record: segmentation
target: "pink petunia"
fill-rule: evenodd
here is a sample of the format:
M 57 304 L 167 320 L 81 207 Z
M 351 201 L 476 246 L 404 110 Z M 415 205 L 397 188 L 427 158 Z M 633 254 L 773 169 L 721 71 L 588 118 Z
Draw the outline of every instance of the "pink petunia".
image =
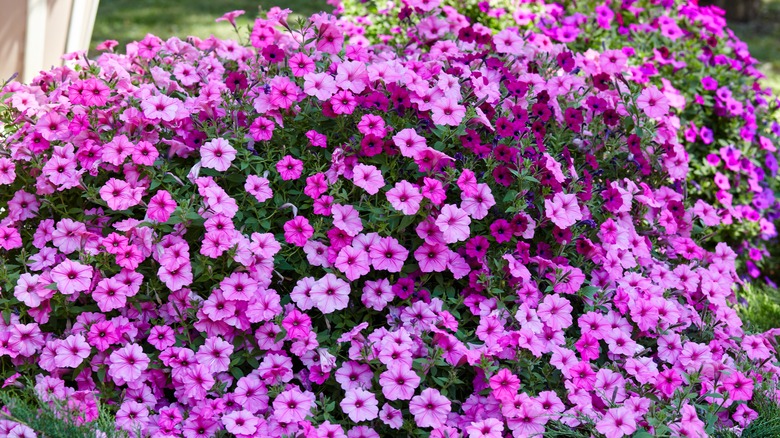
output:
M 302 247 L 305 245 L 309 238 L 313 236 L 314 230 L 305 217 L 301 216 L 298 216 L 293 219 L 285 223 L 283 227 L 286 242 L 297 246 Z
M 222 416 L 221 420 L 228 432 L 235 435 L 253 435 L 256 433 L 260 419 L 256 417 L 249 411 L 241 409 Z
M 423 428 L 429 427 L 438 428 L 443 427 L 451 410 L 451 401 L 437 390 L 432 388 L 426 388 L 419 395 L 412 398 L 409 404 L 409 411 L 414 416 L 417 426 Z
M 338 89 L 335 81 L 332 76 L 326 73 L 317 73 L 309 72 L 304 75 L 304 91 L 307 95 L 315 97 L 321 101 L 325 101 L 331 98 L 335 94 Z
M 270 187 L 270 183 L 268 179 L 254 175 L 249 175 L 244 186 L 245 190 L 261 203 L 273 197 L 273 192 Z
M 378 417 L 378 403 L 374 394 L 361 388 L 356 388 L 351 390 L 346 391 L 345 397 L 341 400 L 340 405 L 344 413 L 348 415 L 351 420 L 355 422 L 366 421 L 370 421 Z
M 357 210 L 351 205 L 345 205 L 335 204 L 332 206 L 333 224 L 334 226 L 343 231 L 348 235 L 353 237 L 358 235 L 363 230 L 363 226 Z
M 572 323 L 572 316 L 571 314 L 573 309 L 569 301 L 559 295 L 556 294 L 552 295 L 547 295 L 537 309 L 537 314 L 540 320 L 549 327 L 554 330 L 567 329 Z
M 17 228 L 9 226 L 4 225 L 0 227 L 0 248 L 10 251 L 10 250 L 22 247 L 23 243 L 21 236 Z
M 417 260 L 422 272 L 442 272 L 446 270 L 449 257 L 449 249 L 442 243 L 435 243 L 424 242 L 414 253 L 415 259 Z
M 347 307 L 349 300 L 350 288 L 349 284 L 330 273 L 326 273 L 324 277 L 315 282 L 312 286 L 309 294 L 311 299 L 314 304 L 322 313 L 326 314 L 331 313 L 337 310 L 341 310 Z
M 236 25 L 236 18 L 244 14 L 246 12 L 243 10 L 235 10 L 225 13 L 221 17 L 216 19 L 215 22 L 228 21 L 235 29 Z
M 302 393 L 296 386 L 291 389 L 285 390 L 277 396 L 273 403 L 273 415 L 277 421 L 286 423 L 303 421 L 309 415 L 314 404 L 315 398 L 314 394 L 308 391 Z
M 5 185 L 12 184 L 16 178 L 15 169 L 15 164 L 10 158 L 0 157 L 0 185 Z
M 353 167 L 353 183 L 357 186 L 362 188 L 371 195 L 375 195 L 385 184 L 381 171 L 374 166 L 370 165 L 359 164 Z
M 562 229 L 568 228 L 583 218 L 580 208 L 577 202 L 576 195 L 570 194 L 556 193 L 552 200 L 545 199 L 545 215 L 557 226 Z
M 386 270 L 389 272 L 400 272 L 410 252 L 393 237 L 383 237 L 376 243 L 372 245 L 369 254 L 373 267 L 378 270 Z
M 500 401 L 505 401 L 512 400 L 515 396 L 520 386 L 520 379 L 505 368 L 502 368 L 494 375 L 489 379 L 489 383 L 493 396 Z
M 90 355 L 91 349 L 85 338 L 82 334 L 76 334 L 68 337 L 57 344 L 55 360 L 55 364 L 59 367 L 70 368 L 76 368 Z
M 143 373 L 148 367 L 150 360 L 139 345 L 133 343 L 113 352 L 108 359 L 109 366 L 108 370 L 108 374 L 113 377 L 115 382 L 134 382 L 139 380 Z
M 108 312 L 112 310 L 124 308 L 126 304 L 126 298 L 130 292 L 127 286 L 113 277 L 100 280 L 92 293 L 92 297 L 95 301 L 102 312 Z
M 458 104 L 456 99 L 448 97 L 437 99 L 437 100 L 433 105 L 431 117 L 434 124 L 441 125 L 458 126 L 463 119 L 466 113 L 466 108 L 462 105 Z
M 302 161 L 294 158 L 290 155 L 286 155 L 286 156 L 276 163 L 276 168 L 280 175 L 283 180 L 295 180 L 300 178 L 304 166 Z
M 636 423 L 633 414 L 625 407 L 609 409 L 602 419 L 596 423 L 596 430 L 606 436 L 606 438 L 619 438 L 633 434 L 636 429 Z
M 404 157 L 410 158 L 414 158 L 421 152 L 427 148 L 425 137 L 420 136 L 413 128 L 407 128 L 400 131 L 392 137 L 394 143 Z
M 410 367 L 400 364 L 391 364 L 386 371 L 380 374 L 379 381 L 384 395 L 387 400 L 409 400 L 413 397 L 415 390 L 420 384 L 420 377 Z
M 145 116 L 151 120 L 160 120 L 169 122 L 175 119 L 180 108 L 181 101 L 164 95 L 156 95 L 144 99 L 141 103 L 141 107 Z
M 741 372 L 735 371 L 723 379 L 723 387 L 728 393 L 730 399 L 736 401 L 750 401 L 753 395 L 753 386 L 754 388 L 753 380 L 747 377 L 743 374 Z
M 233 148 L 226 139 L 221 138 L 217 138 L 203 144 L 200 149 L 201 161 L 203 167 L 213 169 L 219 171 L 226 171 L 230 166 L 232 162 L 236 157 L 236 149 Z
M 484 183 L 478 183 L 476 187 L 476 192 L 471 194 L 461 193 L 461 206 L 460 208 L 464 210 L 474 219 L 480 220 L 486 217 L 490 208 L 495 205 L 495 200 L 488 185 Z
M 90 266 L 81 264 L 81 263 L 66 259 L 51 270 L 51 279 L 57 285 L 57 289 L 62 293 L 66 295 L 71 295 L 77 292 L 89 290 L 93 274 L 93 268 Z
M 178 205 L 167 190 L 160 190 L 151 198 L 148 204 L 147 217 L 152 220 L 163 223 L 168 221 L 171 215 Z
M 466 211 L 461 209 L 454 205 L 446 204 L 442 209 L 436 220 L 436 224 L 443 236 L 446 243 L 453 243 L 465 240 L 469 237 L 470 232 L 469 227 L 471 220 Z
M 141 198 L 136 195 L 140 195 L 140 190 L 136 190 L 126 182 L 115 178 L 110 178 L 99 191 L 101 198 L 107 203 L 109 208 L 116 211 L 120 211 L 125 210 L 139 203 Z
M 366 274 L 370 271 L 370 265 L 368 253 L 365 250 L 351 246 L 346 246 L 340 250 L 334 263 L 335 267 L 345 274 L 345 275 L 351 282 Z
M 637 99 L 637 107 L 642 110 L 648 117 L 656 119 L 664 117 L 669 112 L 669 99 L 659 90 L 654 86 L 650 86 L 642 91 Z
M 406 180 L 403 180 L 396 183 L 393 189 L 389 190 L 386 195 L 388 200 L 393 207 L 407 215 L 413 215 L 419 210 L 420 202 L 423 198 L 418 188 L 414 186 Z

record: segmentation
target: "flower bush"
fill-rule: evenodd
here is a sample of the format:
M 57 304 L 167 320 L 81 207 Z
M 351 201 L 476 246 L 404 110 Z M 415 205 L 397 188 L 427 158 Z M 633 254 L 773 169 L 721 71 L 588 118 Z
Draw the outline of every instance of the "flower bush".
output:
M 656 86 L 673 115 L 670 121 L 686 151 L 689 164 L 688 185 L 679 187 L 688 196 L 706 201 L 717 208 L 721 222 L 714 241 L 729 242 L 740 255 L 738 266 L 740 272 L 757 279 L 764 269 L 764 279 L 774 286 L 780 277 L 774 268 L 780 260 L 776 226 L 780 210 L 777 203 L 778 184 L 777 143 L 780 127 L 777 121 L 777 103 L 768 88 L 763 88 L 758 81 L 762 76 L 747 48 L 727 27 L 722 10 L 712 6 L 701 7 L 690 1 L 626 0 L 618 3 L 599 0 L 553 3 L 522 1 L 511 4 L 488 2 L 469 2 L 459 11 L 466 17 L 460 29 L 486 27 L 495 32 L 512 27 L 540 32 L 599 65 L 601 72 L 623 74 L 628 80 Z M 400 22 L 416 17 L 410 10 L 428 11 L 423 21 L 451 20 L 457 3 L 444 1 L 441 8 L 432 8 L 433 2 L 406 1 L 398 2 L 361 2 L 346 0 L 337 4 L 337 9 L 348 23 L 348 32 L 355 41 L 381 41 L 391 37 L 410 39 L 415 37 L 401 31 Z
M 30 84 L 6 83 L 1 114 L 5 133 L 0 151 L 0 307 L 0 358 L 6 386 L 32 377 L 39 399 L 59 406 L 79 424 L 92 423 L 107 405 L 115 414 L 117 428 L 135 436 L 338 436 L 531 437 L 556 429 L 612 437 L 639 435 L 703 436 L 723 428 L 738 433 L 757 417 L 753 393 L 776 398 L 775 332 L 747 335 L 733 307 L 737 255 L 727 244 L 709 239 L 721 219 L 716 208 L 700 198 L 695 203 L 680 190 L 690 172 L 676 117 L 662 89 L 626 77 L 611 53 L 577 52 L 543 34 L 508 28 L 494 35 L 451 10 L 448 21 L 429 14 L 408 29 L 407 38 L 372 45 L 348 44 L 350 25 L 323 12 L 296 26 L 287 22 L 289 11 L 276 8 L 256 21 L 247 42 L 148 37 L 115 54 L 109 41 L 100 57 L 42 73 Z M 4 434 L 29 435 L 27 425 L 7 419 L 0 424 Z

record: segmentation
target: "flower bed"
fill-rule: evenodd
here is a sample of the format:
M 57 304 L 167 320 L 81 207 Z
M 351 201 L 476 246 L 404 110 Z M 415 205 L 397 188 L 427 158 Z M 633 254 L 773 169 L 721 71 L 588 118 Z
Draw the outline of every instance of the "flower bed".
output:
M 780 127 L 777 121 L 777 104 L 769 89 L 761 87 L 758 80 L 763 77 L 745 45 L 726 26 L 723 11 L 715 7 L 700 7 L 690 1 L 623 1 L 613 5 L 601 0 L 547 3 L 537 1 L 505 2 L 468 2 L 460 11 L 464 16 L 456 30 L 471 22 L 475 28 L 487 27 L 494 33 L 513 26 L 542 33 L 553 41 L 565 44 L 591 61 L 598 61 L 603 52 L 613 53 L 610 62 L 600 63 L 600 69 L 610 73 L 620 72 L 629 80 L 658 87 L 668 101 L 672 115 L 668 122 L 685 148 L 690 169 L 687 186 L 678 187 L 687 196 L 704 200 L 715 206 L 721 219 L 714 241 L 728 242 L 739 253 L 738 270 L 748 278 L 758 278 L 765 271 L 762 280 L 774 285 L 780 278 L 775 268 L 780 256 L 776 226 L 780 213 L 776 195 L 780 189 L 777 176 L 777 143 Z M 337 1 L 337 10 L 346 21 L 350 41 L 382 41 L 391 38 L 412 39 L 400 27 L 402 20 L 420 20 L 411 12 L 415 7 L 429 12 L 421 23 L 452 19 L 452 7 L 461 2 L 444 1 L 441 8 L 433 8 L 434 2 L 380 2 Z
M 730 303 L 737 275 L 734 250 L 707 238 L 721 221 L 715 206 L 679 193 L 689 171 L 668 97 L 654 85 L 626 79 L 613 51 L 579 53 L 541 34 L 463 26 L 464 17 L 451 10 L 449 21 L 430 20 L 408 30 L 422 44 L 391 40 L 373 47 L 344 43 L 349 26 L 329 14 L 316 14 L 300 27 L 289 26 L 286 12 L 277 8 L 257 20 L 245 47 L 235 41 L 146 38 L 127 47 L 127 55 L 106 53 L 74 70 L 62 68 L 43 73 L 31 85 L 6 84 L 2 118 L 6 131 L 0 159 L 0 263 L 3 315 L 0 325 L 0 356 L 9 386 L 31 377 L 41 400 L 67 408 L 78 423 L 91 423 L 108 404 L 120 429 L 145 436 L 379 436 L 535 436 L 555 429 L 617 437 L 638 433 L 694 436 L 720 428 L 740 431 L 756 417 L 752 394 L 773 394 L 777 378 L 772 333 L 746 335 Z M 4 432 L 26 433 L 26 425 L 5 420 Z

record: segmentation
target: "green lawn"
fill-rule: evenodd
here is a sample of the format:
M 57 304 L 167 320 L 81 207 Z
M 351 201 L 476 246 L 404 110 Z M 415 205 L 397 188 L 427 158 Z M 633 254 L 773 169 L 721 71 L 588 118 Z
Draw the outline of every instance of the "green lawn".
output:
M 185 37 L 190 35 L 205 38 L 212 34 L 221 38 L 235 38 L 235 33 L 230 24 L 226 22 L 215 23 L 215 19 L 230 11 L 241 9 L 247 12 L 237 20 L 239 26 L 248 26 L 255 19 L 259 6 L 266 10 L 275 5 L 290 9 L 299 16 L 307 16 L 322 10 L 333 10 L 324 0 L 240 0 L 101 0 L 92 37 L 91 49 L 104 40 L 111 39 L 119 41 L 121 49 L 129 42 L 141 39 L 149 32 L 165 39 L 171 36 Z

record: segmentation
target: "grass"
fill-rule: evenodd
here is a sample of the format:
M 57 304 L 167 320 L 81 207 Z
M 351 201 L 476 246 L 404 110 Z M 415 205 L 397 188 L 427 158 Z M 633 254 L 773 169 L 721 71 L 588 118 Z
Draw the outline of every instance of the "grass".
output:
M 142 39 L 148 32 L 165 39 L 174 36 L 184 39 L 187 35 L 206 38 L 213 34 L 220 38 L 236 38 L 236 33 L 228 22 L 215 23 L 215 19 L 230 11 L 241 9 L 247 12 L 236 21 L 240 28 L 250 25 L 256 16 L 260 6 L 265 11 L 274 6 L 291 9 L 295 16 L 308 16 L 319 11 L 333 9 L 322 0 L 172 0 L 101 0 L 99 6 L 90 48 L 92 54 L 96 45 L 108 39 L 118 40 L 121 49 L 129 42 Z
M 763 81 L 764 85 L 772 88 L 776 94 L 780 94 L 780 0 L 764 0 L 761 13 L 757 19 L 747 23 L 728 23 L 730 27 L 740 39 L 747 43 L 750 49 L 752 56 L 760 62 L 759 70 L 767 76 Z

